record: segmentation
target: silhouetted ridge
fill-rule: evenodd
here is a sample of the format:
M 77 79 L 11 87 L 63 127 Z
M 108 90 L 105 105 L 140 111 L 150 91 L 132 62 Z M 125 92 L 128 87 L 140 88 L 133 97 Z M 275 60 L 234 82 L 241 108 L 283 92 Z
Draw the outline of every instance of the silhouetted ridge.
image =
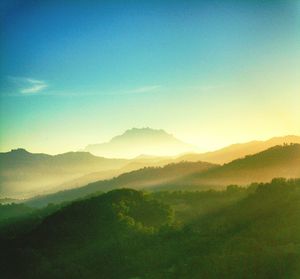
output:
M 218 167 L 210 169 L 205 172 L 194 173 L 189 176 L 167 185 L 161 187 L 158 189 L 186 189 L 206 189 L 211 187 L 216 188 L 221 188 L 227 185 L 232 184 L 246 185 L 255 182 L 266 182 L 271 180 L 275 177 L 295 178 L 300 177 L 300 144 L 288 144 L 280 146 L 275 146 L 259 153 L 253 155 L 249 155 Z
M 17 149 L 4 153 L 0 153 L 0 195 L 8 197 L 16 197 L 33 193 L 39 193 L 44 191 L 48 191 L 67 181 L 78 178 L 84 175 L 94 172 L 107 171 L 113 169 L 118 169 L 125 166 L 129 161 L 122 159 L 109 159 L 101 157 L 97 157 L 87 152 L 72 152 L 56 155 L 51 155 L 39 153 L 31 153 L 23 149 Z
M 193 153 L 195 154 L 187 154 L 179 157 L 178 160 L 199 161 L 199 160 L 204 161 L 221 164 L 230 162 L 236 159 L 241 158 L 247 155 L 252 155 L 265 150 L 274 146 L 279 145 L 294 143 L 300 144 L 300 136 L 288 135 L 290 136 L 275 137 L 265 141 L 250 141 L 252 142 L 233 144 L 225 147 L 215 151 L 199 154 Z
M 171 183 L 173 181 L 186 176 L 192 173 L 199 172 L 204 172 L 212 168 L 218 167 L 216 165 L 204 162 L 183 162 L 175 164 L 169 164 L 163 167 L 147 167 L 137 170 L 122 174 L 112 179 L 94 182 L 82 187 L 39 197 L 35 197 L 27 201 L 27 203 L 33 206 L 44 206 L 50 203 L 59 203 L 63 201 L 68 201 L 84 197 L 85 195 L 89 195 L 98 192 L 108 191 L 113 189 L 122 188 L 149 189 L 150 187 L 154 187 L 158 185 L 163 185 L 166 183 Z

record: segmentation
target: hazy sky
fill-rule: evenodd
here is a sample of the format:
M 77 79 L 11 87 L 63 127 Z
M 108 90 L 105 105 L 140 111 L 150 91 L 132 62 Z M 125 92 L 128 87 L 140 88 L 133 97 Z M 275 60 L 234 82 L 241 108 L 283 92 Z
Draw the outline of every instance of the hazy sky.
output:
M 90 143 L 102 142 L 132 127 L 162 128 L 181 139 L 199 146 L 201 150 L 209 150 L 232 143 L 290 134 L 300 134 L 300 1 L 294 0 L 190 1 L 39 1 L 5 1 L 1 3 L 0 64 L 0 99 L 1 103 L 0 126 L 0 150 L 4 151 L 21 146 L 35 152 L 57 153 L 81 148 Z

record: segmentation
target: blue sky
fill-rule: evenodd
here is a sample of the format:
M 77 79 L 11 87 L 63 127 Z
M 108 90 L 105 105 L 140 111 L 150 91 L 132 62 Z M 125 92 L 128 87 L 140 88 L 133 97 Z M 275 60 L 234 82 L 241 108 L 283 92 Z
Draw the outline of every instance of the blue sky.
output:
M 300 6 L 299 1 L 233 1 L 101 1 L 30 1 L 4 1 L 1 14 L 0 115 L 0 147 L 2 151 L 18 147 L 25 147 L 32 151 L 55 153 L 79 149 L 89 143 L 105 141 L 129 128 L 144 127 L 163 128 L 184 140 L 197 145 L 204 151 L 231 143 L 288 134 L 300 134 Z

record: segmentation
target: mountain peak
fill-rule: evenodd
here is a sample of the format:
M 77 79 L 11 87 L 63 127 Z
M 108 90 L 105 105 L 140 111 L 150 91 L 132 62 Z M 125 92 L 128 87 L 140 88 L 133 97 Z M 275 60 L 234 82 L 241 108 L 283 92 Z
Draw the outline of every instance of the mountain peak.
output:
M 26 153 L 26 155 L 30 154 L 32 154 L 25 149 L 23 148 L 18 148 L 16 149 L 12 149 L 10 152 L 14 154 L 18 154 L 23 155 L 24 154 L 25 155 Z
M 134 128 L 129 129 L 124 132 L 123 135 L 127 135 L 150 134 L 161 134 L 170 135 L 167 132 L 162 129 L 155 129 L 147 127 L 137 128 L 134 127 Z
M 88 145 L 84 150 L 90 152 L 93 154 L 98 156 L 113 157 L 131 157 L 131 158 L 144 154 L 155 156 L 169 156 L 194 151 L 198 149 L 194 146 L 186 143 L 178 139 L 172 135 L 161 129 L 154 129 L 147 127 L 142 128 L 134 128 L 127 130 L 122 134 L 114 137 L 108 142 L 104 143 Z
M 173 135 L 168 133 L 162 129 L 153 129 L 148 127 L 142 128 L 132 128 L 127 130 L 122 134 L 114 137 L 109 141 L 112 142 L 121 139 L 123 140 L 127 138 L 129 139 L 140 138 L 144 138 L 142 137 L 148 138 L 146 137 L 151 138 L 156 137 L 154 138 L 160 137 L 158 138 L 169 137 L 169 138 L 173 137 Z
M 131 132 L 146 131 L 157 131 L 157 129 L 155 129 L 148 127 L 140 127 L 142 128 L 133 127 L 133 128 L 126 130 L 125 133 L 127 132 Z

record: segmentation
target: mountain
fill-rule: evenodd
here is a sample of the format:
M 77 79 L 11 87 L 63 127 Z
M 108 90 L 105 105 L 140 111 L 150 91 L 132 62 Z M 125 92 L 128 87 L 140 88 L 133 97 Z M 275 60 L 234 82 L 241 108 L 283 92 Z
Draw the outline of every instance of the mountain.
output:
M 274 146 L 292 143 L 300 143 L 300 136 L 296 136 L 290 135 L 292 136 L 275 137 L 265 141 L 253 141 L 245 143 L 234 144 L 218 150 L 210 152 L 199 154 L 192 153 L 183 155 L 178 157 L 177 160 L 180 161 L 184 160 L 189 161 L 204 161 L 218 164 L 222 164 L 227 163 L 236 159 L 244 157 L 244 156 L 254 154 L 262 151 Z
M 185 143 L 179 140 L 172 135 L 167 133 L 163 130 L 159 130 L 148 128 L 134 128 L 124 132 L 123 134 L 112 138 L 109 142 L 105 143 L 88 145 L 84 150 L 95 155 L 107 157 L 122 158 L 132 158 L 140 155 L 141 154 L 165 156 L 177 155 L 177 154 L 189 152 L 194 152 L 198 149 L 195 146 Z
M 4 153 L 0 153 L 0 196 L 12 196 L 32 195 L 40 192 L 49 190 L 54 187 L 66 181 L 80 177 L 86 174 L 98 171 L 106 171 L 120 168 L 126 165 L 129 161 L 122 159 L 109 159 L 95 156 L 86 152 L 70 152 L 52 156 L 53 155 L 31 153 L 23 149 L 17 149 Z
M 122 174 L 110 180 L 103 180 L 91 183 L 85 186 L 30 199 L 25 203 L 31 206 L 43 207 L 49 203 L 59 203 L 67 201 L 71 201 L 88 195 L 92 195 L 98 192 L 103 192 L 119 188 L 124 188 L 145 189 L 150 191 L 165 190 L 195 190 L 218 189 L 226 187 L 227 185 L 234 184 L 246 185 L 255 182 L 266 182 L 271 180 L 275 177 L 295 178 L 300 176 L 300 144 L 292 144 L 283 146 L 276 146 L 262 152 L 239 159 L 233 161 L 222 166 L 214 164 L 202 162 L 185 162 L 169 164 L 163 167 L 148 167 Z
M 136 149 L 139 155 L 131 160 L 121 159 L 111 159 L 95 156 L 87 152 L 70 152 L 53 156 L 46 154 L 34 154 L 22 149 L 17 149 L 10 152 L 0 153 L 0 198 L 22 198 L 32 196 L 39 194 L 54 192 L 77 187 L 101 180 L 107 180 L 125 173 L 140 169 L 146 167 L 161 167 L 171 163 L 178 163 L 184 161 L 190 161 L 192 162 L 203 161 L 224 163 L 231 159 L 237 159 L 237 157 L 251 154 L 257 150 L 265 150 L 266 147 L 279 143 L 300 142 L 300 137 L 294 136 L 288 136 L 284 137 L 274 138 L 264 142 L 258 141 L 242 144 L 237 144 L 212 152 L 200 154 L 194 153 L 176 157 L 168 156 L 140 155 L 150 153 L 145 150 L 141 151 Z M 148 141 L 152 137 L 147 137 L 148 134 L 156 134 L 158 138 L 170 138 L 178 142 L 173 136 L 169 135 L 162 130 L 146 129 L 133 129 L 126 132 L 121 136 L 114 138 L 111 143 L 103 144 L 106 146 L 119 145 L 118 143 L 123 142 L 123 148 L 126 142 L 134 149 L 139 146 L 136 142 L 139 142 L 140 136 Z M 255 175 L 246 180 L 259 179 Z M 162 147 L 162 145 L 157 144 L 153 140 L 152 145 Z M 239 182 L 244 183 L 242 180 L 236 180 Z M 270 179 L 275 176 L 269 175 Z
M 231 184 L 246 185 L 255 182 L 265 182 L 269 181 L 275 177 L 294 178 L 300 178 L 300 144 L 288 144 L 290 145 L 276 146 L 253 155 L 249 155 L 243 158 L 235 160 L 231 162 L 204 172 L 194 173 L 177 181 L 157 187 L 157 189 L 203 189 L 224 187 Z
M 207 171 L 209 169 L 217 167 L 217 165 L 203 162 L 182 162 L 180 163 L 169 164 L 163 167 L 147 167 L 119 175 L 119 176 L 109 180 L 105 180 L 94 182 L 82 187 L 63 191 L 47 195 L 34 197 L 26 201 L 26 204 L 37 207 L 43 207 L 50 203 L 56 204 L 77 199 L 100 192 L 112 190 L 112 189 L 123 188 L 146 189 L 150 187 L 153 187 L 174 181 L 182 177 L 184 177 L 192 173 L 198 173 Z
M 4 197 L 22 198 L 50 192 L 54 192 L 77 187 L 93 182 L 106 179 L 110 179 L 123 173 L 133 171 L 141 168 L 155 166 L 163 166 L 174 161 L 172 157 L 139 156 L 131 160 L 123 159 L 114 159 L 95 156 L 87 152 L 70 152 L 52 156 L 47 154 L 39 153 L 31 153 L 21 148 L 4 153 L 0 153 L 0 197 Z
M 106 180 L 111 179 L 120 175 L 126 173 L 145 168 L 152 167 L 163 167 L 169 164 L 175 163 L 180 163 L 172 157 L 161 157 L 146 155 L 142 155 L 127 161 L 128 162 L 124 167 L 108 170 L 96 172 L 89 173 L 79 177 L 75 179 L 69 180 L 63 183 L 52 189 L 52 192 L 59 191 L 63 189 L 68 189 L 75 188 L 95 182 L 101 180 Z

